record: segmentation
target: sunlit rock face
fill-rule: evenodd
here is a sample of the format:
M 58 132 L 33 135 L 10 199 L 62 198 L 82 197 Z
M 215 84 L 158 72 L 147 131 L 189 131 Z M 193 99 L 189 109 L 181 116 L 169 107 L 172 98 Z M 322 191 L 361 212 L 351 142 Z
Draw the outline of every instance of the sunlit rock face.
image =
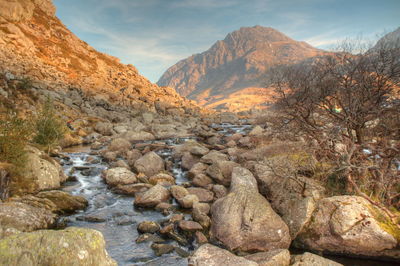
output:
M 299 42 L 292 39 L 272 28 L 257 26 L 251 28 L 246 27 L 228 34 L 224 40 L 218 41 L 208 50 L 200 54 L 194 55 L 177 63 L 166 71 L 157 83 L 161 86 L 169 86 L 174 88 L 182 95 L 196 100 L 202 105 L 218 109 L 232 109 L 237 110 L 262 104 L 272 96 L 262 90 L 266 85 L 265 73 L 272 65 L 292 63 L 326 53 L 303 42 Z

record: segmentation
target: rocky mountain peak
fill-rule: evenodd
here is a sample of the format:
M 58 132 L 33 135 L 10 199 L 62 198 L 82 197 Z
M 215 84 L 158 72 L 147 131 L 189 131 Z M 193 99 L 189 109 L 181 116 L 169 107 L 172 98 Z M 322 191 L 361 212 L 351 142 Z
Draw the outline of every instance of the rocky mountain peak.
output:
M 37 9 L 45 13 L 46 15 L 54 17 L 55 15 L 56 9 L 54 5 L 51 0 L 5 0 L 0 2 L 0 16 L 4 19 L 11 22 L 15 22 L 26 21 L 32 19 L 35 9 Z
M 266 99 L 261 96 L 260 90 L 265 85 L 263 75 L 271 66 L 299 61 L 311 57 L 323 54 L 325 52 L 311 46 L 304 42 L 295 41 L 284 34 L 270 27 L 256 26 L 252 27 L 243 27 L 236 31 L 229 33 L 222 41 L 218 41 L 208 50 L 200 54 L 194 55 L 177 63 L 166 71 L 158 82 L 159 85 L 173 87 L 182 95 L 195 100 L 201 104 L 212 108 L 223 109 L 232 109 L 228 106 L 242 106 L 247 103 L 250 107 L 264 103 Z M 240 91 L 246 91 L 247 97 L 240 96 Z M 252 100 L 248 98 L 257 99 L 257 104 Z M 228 98 L 234 97 L 233 101 Z

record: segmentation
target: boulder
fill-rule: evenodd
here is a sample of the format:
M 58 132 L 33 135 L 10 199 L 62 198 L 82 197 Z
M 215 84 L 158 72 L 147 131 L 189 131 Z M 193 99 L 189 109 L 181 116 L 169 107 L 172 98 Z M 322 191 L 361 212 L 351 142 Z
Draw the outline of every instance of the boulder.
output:
M 184 152 L 182 158 L 182 163 L 181 165 L 183 169 L 188 170 L 190 169 L 201 160 L 197 157 L 188 152 Z
M 245 256 L 245 258 L 252 261 L 257 262 L 259 266 L 288 266 L 290 265 L 290 261 L 291 259 L 289 250 L 285 249 L 275 249 L 277 250 L 272 250 L 268 252 L 262 252 L 249 255 Z
M 175 185 L 170 188 L 170 189 L 172 196 L 177 200 L 179 200 L 187 195 L 189 195 L 189 191 L 188 193 L 187 189 L 182 186 Z
M 115 167 L 117 168 L 113 168 L 105 170 L 104 169 L 102 176 L 106 183 L 111 186 L 123 185 L 132 184 L 136 182 L 137 182 L 137 178 L 135 174 L 129 170 L 123 167 Z
M 148 177 L 150 177 L 157 174 L 162 171 L 165 170 L 165 164 L 162 158 L 159 156 L 154 152 L 149 152 L 140 158 L 134 163 L 134 167 L 137 172 L 139 173 L 143 173 Z
M 317 207 L 310 220 L 310 224 L 298 235 L 295 242 L 296 246 L 305 247 L 313 250 L 356 255 L 375 256 L 382 256 L 384 251 L 392 249 L 397 246 L 400 233 L 399 226 L 392 223 L 387 215 L 382 211 L 371 205 L 368 201 L 363 198 L 355 196 L 335 196 L 320 200 Z M 400 258 L 398 253 L 396 259 Z
M 203 156 L 209 152 L 209 149 L 204 146 L 193 140 L 189 140 L 184 143 L 184 144 L 176 146 L 173 150 L 173 154 L 175 157 L 179 157 L 183 155 L 183 153 L 188 152 L 193 155 L 198 156 Z
M 151 247 L 154 251 L 157 257 L 158 256 L 162 256 L 164 254 L 171 253 L 175 249 L 173 245 L 167 244 L 163 244 L 155 243 L 151 245 Z
M 225 186 L 229 186 L 230 185 L 233 168 L 238 166 L 240 165 L 236 163 L 231 161 L 216 161 L 211 165 L 207 168 L 206 173 L 216 182 Z
M 293 240 L 310 220 L 312 214 L 316 207 L 317 202 L 324 197 L 325 188 L 317 181 L 288 171 L 289 167 L 284 164 L 273 171 L 269 166 L 262 164 L 255 164 L 254 169 L 255 175 L 259 184 L 260 192 L 262 194 L 268 199 L 274 209 L 278 212 L 289 227 L 291 237 Z M 281 162 L 286 159 L 277 156 L 271 164 L 277 164 L 276 160 Z M 277 175 L 275 173 L 283 168 L 288 172 Z
M 164 187 L 158 184 L 156 185 L 145 192 L 141 193 L 137 193 L 135 198 L 134 203 L 135 206 L 144 207 L 154 207 L 158 205 L 159 203 L 168 201 L 170 198 L 170 194 L 168 190 Z
M 110 151 L 113 151 L 118 153 L 121 154 L 125 153 L 131 149 L 131 144 L 128 140 L 121 138 L 117 138 L 113 140 L 112 140 L 108 147 L 109 152 Z
M 199 202 L 198 196 L 189 194 L 177 200 L 181 207 L 186 208 L 188 209 L 194 207 L 192 206 Z
M 181 220 L 178 224 L 179 228 L 184 231 L 191 232 L 199 231 L 203 230 L 202 226 L 199 223 L 192 221 Z
M 140 132 L 134 131 L 128 131 L 122 134 L 121 133 L 121 137 L 127 140 L 132 143 L 140 141 L 146 141 L 155 140 L 155 136 L 152 134 L 148 132 L 144 131 L 138 131 Z
M 189 187 L 191 188 L 187 188 L 187 190 L 189 193 L 197 196 L 200 202 L 212 202 L 214 198 L 214 194 L 213 192 L 203 188 L 193 187 Z
M 333 261 L 314 254 L 307 252 L 302 255 L 296 255 L 292 256 L 291 261 L 291 266 L 322 266 L 320 265 L 329 266 L 342 266 L 344 265 Z
M 258 125 L 256 126 L 250 131 L 248 135 L 251 136 L 258 136 L 262 135 L 264 131 L 263 128 L 262 128 Z
M 88 205 L 88 202 L 84 197 L 80 196 L 72 195 L 66 192 L 55 190 L 57 191 L 44 191 L 39 193 L 35 195 L 35 197 L 49 200 L 55 205 L 55 209 L 51 211 L 61 214 L 66 213 L 71 213 L 77 210 L 81 210 L 85 209 Z
M 246 252 L 267 251 L 280 248 L 287 249 L 291 241 L 288 227 L 278 215 L 273 210 L 268 202 L 262 195 L 258 193 L 257 183 L 254 177 L 249 170 L 235 166 L 232 173 L 232 179 L 230 189 L 230 193 L 226 196 L 217 200 L 212 206 L 211 210 L 212 218 L 211 233 L 212 237 L 221 242 L 228 248 L 233 251 Z
M 142 157 L 142 153 L 138 150 L 136 149 L 135 149 L 128 151 L 126 154 L 126 158 L 128 165 L 132 168 L 134 167 L 134 163 L 140 158 Z
M 204 174 L 197 174 L 192 181 L 192 184 L 195 186 L 202 187 L 206 187 L 211 184 L 213 183 L 212 179 L 208 176 Z
M 153 185 L 159 184 L 165 186 L 170 186 L 175 184 L 175 178 L 172 176 L 168 174 L 163 173 L 159 173 L 149 178 L 149 183 Z
M 215 198 L 219 199 L 220 198 L 225 197 L 228 193 L 228 192 L 227 188 L 222 185 L 213 185 L 212 190 L 214 192 L 215 196 Z
M 135 184 L 121 185 L 117 185 L 114 189 L 113 191 L 119 194 L 123 194 L 128 195 L 135 196 L 136 193 L 140 192 L 144 192 L 153 187 L 151 184 L 143 183 L 137 183 Z
M 189 170 L 188 175 L 188 177 L 192 179 L 196 176 L 200 174 L 204 174 L 206 170 L 208 167 L 208 165 L 201 163 L 197 163 Z
M 205 244 L 200 246 L 189 259 L 188 266 L 218 266 L 225 265 L 246 266 L 259 266 L 256 262 L 248 260 L 243 257 L 237 256 L 228 251 L 212 245 L 210 244 Z
M 113 124 L 109 122 L 98 122 L 95 126 L 94 128 L 96 132 L 97 132 L 104 136 L 109 136 L 113 135 Z
M 195 234 L 195 238 L 198 245 L 201 245 L 207 243 L 208 241 L 207 237 L 201 232 L 200 231 L 196 231 Z
M 160 225 L 157 223 L 153 221 L 144 221 L 139 224 L 137 228 L 138 232 L 143 233 L 155 233 L 159 231 L 160 229 Z
M 213 150 L 211 151 L 200 159 L 200 162 L 207 164 L 212 164 L 219 161 L 228 161 L 228 159 L 229 159 L 227 155 L 215 150 Z
M 56 215 L 49 210 L 42 208 L 36 207 L 20 202 L 8 202 L 6 203 L 0 203 L 0 237 L 8 236 L 9 235 L 20 232 L 29 232 L 41 229 L 45 229 L 50 228 L 55 224 L 56 220 Z
M 105 242 L 101 233 L 91 229 L 71 227 L 60 231 L 44 230 L 28 233 L 22 233 L 5 238 L 0 241 L 0 265 L 83 265 L 102 266 L 117 265 L 115 261 L 109 257 L 105 248 Z

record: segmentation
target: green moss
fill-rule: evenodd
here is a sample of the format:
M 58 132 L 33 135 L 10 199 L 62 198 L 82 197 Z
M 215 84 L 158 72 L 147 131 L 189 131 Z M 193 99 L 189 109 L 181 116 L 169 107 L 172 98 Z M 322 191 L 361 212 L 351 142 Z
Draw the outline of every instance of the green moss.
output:
M 400 243 L 400 228 L 398 224 L 393 223 L 387 214 L 386 214 L 381 210 L 380 210 L 376 207 L 372 206 L 368 206 L 368 208 L 375 219 L 378 223 L 381 228 L 382 229 L 391 235 Z M 396 211 L 395 215 L 399 218 L 400 212 Z

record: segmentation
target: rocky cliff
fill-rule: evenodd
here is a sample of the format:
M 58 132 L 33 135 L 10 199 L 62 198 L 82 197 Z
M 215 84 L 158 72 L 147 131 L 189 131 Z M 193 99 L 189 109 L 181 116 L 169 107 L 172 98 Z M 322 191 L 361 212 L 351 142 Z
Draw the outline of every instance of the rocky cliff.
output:
M 249 28 L 245 27 L 228 34 L 224 40 L 218 41 L 208 50 L 200 54 L 194 55 L 177 63 L 166 71 L 157 83 L 161 86 L 170 86 L 174 88 L 182 95 L 198 101 L 201 105 L 219 109 L 225 109 L 238 110 L 264 104 L 271 95 L 260 90 L 265 86 L 265 73 L 272 65 L 292 63 L 323 54 L 326 52 L 315 48 L 304 42 L 299 42 L 292 39 L 272 28 L 257 26 Z
M 156 100 L 164 102 L 173 107 L 195 107 L 191 102 L 181 97 L 171 88 L 162 88 L 152 83 L 138 73 L 134 66 L 121 64 L 117 58 L 98 52 L 67 29 L 55 15 L 56 10 L 51 0 L 0 0 L 0 72 L 9 73 L 15 76 L 28 78 L 35 82 L 40 82 L 36 86 L 54 89 L 61 88 L 80 88 L 86 93 L 98 95 L 103 95 L 106 99 L 119 101 L 122 96 L 126 102 L 135 103 L 139 102 L 151 108 Z

